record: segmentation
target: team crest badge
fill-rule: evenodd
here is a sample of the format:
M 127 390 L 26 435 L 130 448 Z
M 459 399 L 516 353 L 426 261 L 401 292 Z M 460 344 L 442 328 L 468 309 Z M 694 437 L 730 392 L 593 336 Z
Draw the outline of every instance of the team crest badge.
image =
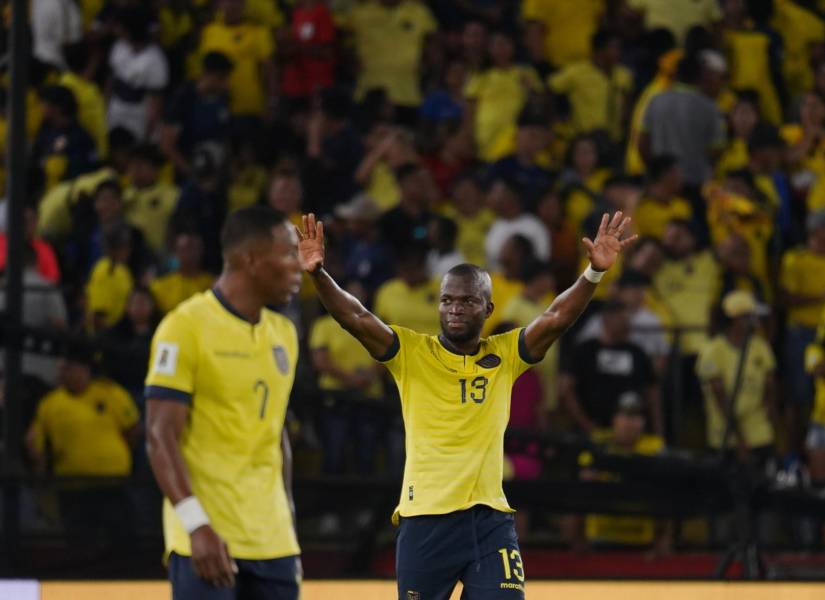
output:
M 281 345 L 273 347 L 273 354 L 277 365 L 280 372 L 284 375 L 288 373 L 289 369 L 289 362 L 287 353 L 285 348 Z
M 421 597 L 419 592 L 415 591 L 407 591 L 407 600 L 421 600 Z

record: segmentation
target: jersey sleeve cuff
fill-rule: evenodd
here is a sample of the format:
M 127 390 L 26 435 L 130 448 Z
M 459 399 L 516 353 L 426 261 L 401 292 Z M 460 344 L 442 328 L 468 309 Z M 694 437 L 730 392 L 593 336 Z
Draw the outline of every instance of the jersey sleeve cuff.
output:
M 147 400 L 151 399 L 158 400 L 171 401 L 189 405 L 192 401 L 192 397 L 191 393 L 163 386 L 150 385 L 145 387 L 144 392 L 145 397 Z
M 527 348 L 525 336 L 526 328 L 522 328 L 519 333 L 518 342 L 518 350 L 519 356 L 523 362 L 533 365 L 541 362 L 542 358 L 536 358 L 532 357 Z
M 382 356 L 377 358 L 378 361 L 383 363 L 392 360 L 398 353 L 400 349 L 400 341 L 397 332 L 393 331 L 393 339 L 391 344 L 387 351 Z

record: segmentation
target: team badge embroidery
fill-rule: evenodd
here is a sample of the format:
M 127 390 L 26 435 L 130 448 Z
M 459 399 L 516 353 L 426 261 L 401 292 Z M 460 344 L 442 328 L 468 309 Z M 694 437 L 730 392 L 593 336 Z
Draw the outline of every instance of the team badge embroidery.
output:
M 277 365 L 280 372 L 284 375 L 288 373 L 289 369 L 289 365 L 288 356 L 285 348 L 281 345 L 273 347 L 273 354 Z
M 501 364 L 501 358 L 495 354 L 488 354 L 483 357 L 477 361 L 477 364 L 483 368 L 488 369 L 495 368 Z
M 421 600 L 421 597 L 419 592 L 415 591 L 407 591 L 407 600 Z

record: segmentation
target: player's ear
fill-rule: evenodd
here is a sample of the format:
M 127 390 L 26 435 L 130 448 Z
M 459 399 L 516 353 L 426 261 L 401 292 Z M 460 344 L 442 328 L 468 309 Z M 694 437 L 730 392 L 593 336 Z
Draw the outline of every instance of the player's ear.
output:
M 494 304 L 492 301 L 488 301 L 486 307 L 486 314 L 485 318 L 488 318 L 493 314 L 494 310 Z

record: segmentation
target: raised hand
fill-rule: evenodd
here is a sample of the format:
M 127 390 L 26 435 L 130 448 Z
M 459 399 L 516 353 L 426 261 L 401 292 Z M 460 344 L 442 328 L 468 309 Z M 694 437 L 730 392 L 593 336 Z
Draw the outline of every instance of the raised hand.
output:
M 638 238 L 637 234 L 622 240 L 623 234 L 631 221 L 631 217 L 623 217 L 622 211 L 617 211 L 611 220 L 608 214 L 604 214 L 596 236 L 593 241 L 587 238 L 582 240 L 587 250 L 588 257 L 594 270 L 601 271 L 606 271 L 615 263 L 619 253 L 631 244 Z
M 324 238 L 323 223 L 316 220 L 315 214 L 311 213 L 302 217 L 302 228 L 296 227 L 299 238 L 298 248 L 301 265 L 304 270 L 310 273 L 315 272 L 323 267 L 324 259 Z

